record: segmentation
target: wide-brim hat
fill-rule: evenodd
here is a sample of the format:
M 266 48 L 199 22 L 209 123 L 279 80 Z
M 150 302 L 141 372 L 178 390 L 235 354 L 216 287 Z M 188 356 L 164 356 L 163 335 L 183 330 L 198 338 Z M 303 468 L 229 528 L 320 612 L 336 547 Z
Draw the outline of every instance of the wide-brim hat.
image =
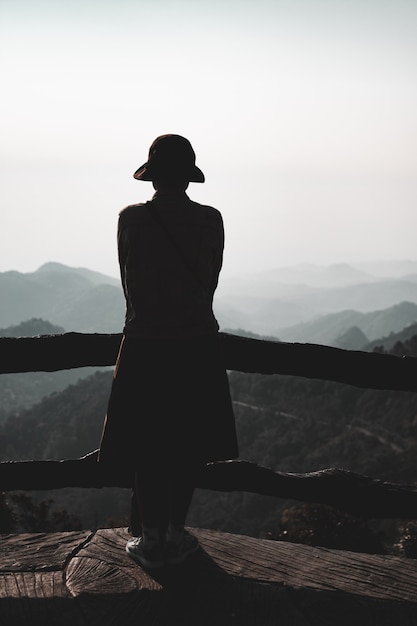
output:
M 195 165 L 196 156 L 190 142 L 185 138 L 179 135 L 173 134 L 165 134 L 156 138 L 149 149 L 148 161 L 141 166 L 134 174 L 134 178 L 138 180 L 149 181 L 182 181 L 203 183 L 205 179 L 203 172 Z

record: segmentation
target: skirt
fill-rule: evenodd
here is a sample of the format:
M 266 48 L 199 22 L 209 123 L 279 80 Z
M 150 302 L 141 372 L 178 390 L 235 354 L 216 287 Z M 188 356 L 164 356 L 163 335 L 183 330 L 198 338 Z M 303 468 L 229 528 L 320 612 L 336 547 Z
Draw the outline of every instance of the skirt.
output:
M 99 462 L 115 464 L 135 469 L 142 465 L 162 459 L 166 462 L 173 462 L 177 459 L 198 464 L 221 460 L 236 459 L 239 454 L 233 409 L 219 334 L 192 337 L 170 338 L 147 338 L 124 336 L 121 345 L 116 365 L 99 451 Z

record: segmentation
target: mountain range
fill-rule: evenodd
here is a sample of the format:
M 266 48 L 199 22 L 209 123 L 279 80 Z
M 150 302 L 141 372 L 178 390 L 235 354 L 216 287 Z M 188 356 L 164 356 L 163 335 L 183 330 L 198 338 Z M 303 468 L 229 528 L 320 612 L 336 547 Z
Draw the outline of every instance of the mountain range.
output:
M 15 271 L 0 273 L 0 292 L 2 296 L 0 311 L 0 328 L 14 325 L 32 318 L 41 318 L 63 328 L 67 331 L 90 332 L 120 332 L 124 322 L 124 300 L 119 280 L 84 268 L 73 268 L 57 263 L 48 263 L 31 273 L 22 273 Z
M 272 335 L 286 341 L 312 341 L 305 335 L 308 328 L 300 325 L 319 322 L 320 318 L 333 314 L 343 313 L 341 328 L 331 336 L 322 338 L 323 343 L 334 345 L 337 335 L 347 332 L 345 312 L 369 313 L 383 311 L 404 302 L 417 304 L 417 262 L 397 262 L 388 267 L 386 262 L 378 272 L 378 265 L 366 265 L 367 271 L 344 263 L 324 268 L 310 265 L 276 269 L 227 280 L 220 283 L 217 295 L 216 310 L 221 326 L 229 328 L 236 326 L 261 334 Z M 363 331 L 370 341 L 380 335 L 381 328 L 371 331 L 367 323 L 368 332 Z M 417 321 L 414 313 L 409 309 L 412 317 L 406 319 L 404 325 Z M 317 328 L 312 326 L 312 333 L 316 334 Z M 333 317 L 331 321 L 334 326 L 337 318 Z M 323 327 L 327 326 L 328 318 L 324 322 Z M 386 271 L 386 275 L 382 275 L 382 268 Z M 390 329 L 396 332 L 400 327 Z M 401 274 L 401 269 L 407 273 Z
M 417 322 L 417 304 L 410 302 L 401 302 L 386 309 L 364 313 L 354 310 L 346 310 L 321 316 L 311 321 L 280 330 L 280 340 L 285 341 L 295 341 L 303 343 L 311 343 L 334 346 L 349 349 L 367 349 L 367 344 L 374 341 L 387 336 L 392 333 L 397 333 Z
M 222 330 L 241 329 L 264 336 L 272 336 L 284 341 L 318 343 L 361 350 L 368 343 L 401 330 L 417 321 L 417 262 L 399 261 L 390 263 L 354 265 L 341 264 L 325 267 L 306 265 L 278 269 L 220 280 L 214 303 L 215 313 Z M 73 268 L 57 263 L 47 263 L 34 272 L 26 273 L 11 271 L 0 273 L 0 292 L 2 296 L 0 311 L 0 328 L 6 328 L 33 318 L 41 318 L 68 331 L 113 333 L 121 331 L 124 321 L 124 299 L 119 279 L 84 268 Z

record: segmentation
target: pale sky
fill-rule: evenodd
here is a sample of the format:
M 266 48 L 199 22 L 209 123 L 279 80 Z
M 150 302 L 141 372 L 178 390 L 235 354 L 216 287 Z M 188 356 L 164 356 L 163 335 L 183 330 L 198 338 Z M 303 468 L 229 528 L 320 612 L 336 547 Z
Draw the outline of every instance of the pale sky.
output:
M 49 260 L 118 276 L 115 230 L 118 213 L 124 206 L 151 198 L 152 184 L 133 180 L 133 173 L 147 158 L 149 144 L 159 135 L 171 131 L 188 137 L 197 152 L 197 163 L 206 175 L 206 184 L 190 184 L 190 198 L 217 207 L 223 214 L 226 232 L 224 276 L 307 262 L 321 264 L 382 259 L 417 259 L 417 2 L 413 0 L 113 0 L 0 0 L 1 128 L 0 153 L 1 199 L 0 270 L 33 271 Z

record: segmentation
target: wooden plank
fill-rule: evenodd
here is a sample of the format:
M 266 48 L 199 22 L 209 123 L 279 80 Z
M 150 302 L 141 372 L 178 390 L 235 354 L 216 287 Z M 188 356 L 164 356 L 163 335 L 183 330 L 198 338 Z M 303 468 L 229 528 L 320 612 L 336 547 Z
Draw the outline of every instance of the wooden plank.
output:
M 43 571 L 39 572 L 15 571 L 8 573 L 0 573 L 0 598 L 53 598 L 68 597 L 68 593 L 63 578 L 61 570 L 57 571 Z
M 102 624 L 112 623 L 195 626 L 232 624 L 268 626 L 277 625 L 306 626 L 345 625 L 368 626 L 373 623 L 383 626 L 390 626 L 397 622 L 404 626 L 414 626 L 417 622 L 417 602 L 416 598 L 417 562 L 407 559 L 352 553 L 258 539 L 202 529 L 190 529 L 200 540 L 201 550 L 182 567 L 147 573 L 125 555 L 125 541 L 130 537 L 125 529 L 102 529 L 80 550 L 67 566 L 67 583 L 78 602 L 85 605 L 84 611 L 93 611 L 91 601 L 102 617 Z M 110 604 L 97 606 L 97 599 L 103 597 L 100 589 L 114 592 Z
M 307 588 L 348 593 L 365 597 L 409 601 L 417 604 L 417 560 L 381 555 L 372 555 L 268 540 L 259 539 L 201 529 L 195 531 L 203 548 L 217 565 L 232 575 L 259 582 L 280 583 L 296 588 Z
M 10 626 L 22 626 L 28 624 L 51 624 L 55 626 L 88 626 L 79 607 L 72 600 L 66 586 L 63 571 L 67 562 L 92 535 L 91 531 L 56 533 L 30 533 L 0 536 L 0 609 L 1 623 Z
M 417 561 L 393 556 L 373 555 L 259 539 L 204 529 L 192 529 L 193 533 L 198 537 L 202 548 L 198 565 L 198 573 L 205 572 L 208 560 L 229 575 L 260 583 L 271 583 L 289 586 L 295 589 L 308 588 L 325 591 L 338 591 L 370 598 L 417 602 Z M 160 588 L 155 580 L 134 564 L 125 554 L 125 544 L 129 536 L 125 529 L 101 529 L 70 562 L 67 568 L 67 585 L 73 596 L 83 592 L 100 593 L 110 588 L 116 593 L 128 592 L 134 589 L 146 589 L 153 591 Z M 95 568 L 96 574 L 94 579 L 89 575 Z
M 132 537 L 124 527 L 116 529 L 99 529 L 88 543 L 71 559 L 66 569 L 66 575 L 67 587 L 70 593 L 75 596 L 83 593 L 100 594 L 108 590 L 114 593 L 127 593 L 138 589 L 157 590 L 161 588 L 157 581 L 129 558 L 125 550 L 125 543 Z
M 13 571 L 9 573 L 0 573 L 0 611 L 1 623 L 5 626 L 25 626 L 29 624 L 42 624 L 56 626 L 87 626 L 88 622 L 84 621 L 78 606 L 72 602 L 66 587 L 62 570 L 54 571 Z
M 91 535 L 91 531 L 73 531 L 58 533 L 32 533 L 0 535 L 0 572 L 8 572 L 50 570 L 62 570 L 70 555 L 83 545 Z
M 152 573 L 146 572 L 125 554 L 125 543 L 130 536 L 125 528 L 99 529 L 96 533 L 80 532 L 29 535 L 5 536 L 0 545 L 0 613 L 3 623 L 11 626 L 32 623 L 49 623 L 55 626 L 106 626 L 122 624 L 128 626 L 277 626 L 368 626 L 375 624 L 379 626 L 415 626 L 417 622 L 417 561 L 396 557 L 361 554 L 258 539 L 203 529 L 190 529 L 199 539 L 202 548 L 181 567 L 163 569 Z M 19 538 L 24 539 L 21 554 L 15 561 L 9 557 L 13 545 L 18 550 Z

